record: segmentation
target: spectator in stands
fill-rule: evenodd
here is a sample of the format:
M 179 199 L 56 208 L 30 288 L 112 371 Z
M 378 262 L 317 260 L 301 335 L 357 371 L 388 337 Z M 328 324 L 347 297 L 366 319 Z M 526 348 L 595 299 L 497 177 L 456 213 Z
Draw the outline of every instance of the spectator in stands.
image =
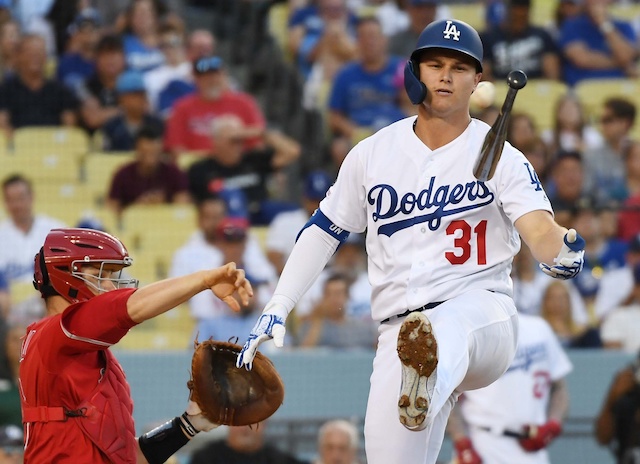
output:
M 129 69 L 141 72 L 145 72 L 159 66 L 164 63 L 164 56 L 159 47 L 160 40 L 159 33 L 159 13 L 156 4 L 153 0 L 132 0 L 126 12 L 126 21 L 123 39 L 126 62 Z
M 619 238 L 626 241 L 640 233 L 640 143 L 634 140 L 627 148 L 624 158 L 626 197 L 618 214 L 617 229 L 617 234 Z
M 604 142 L 602 137 L 596 128 L 589 124 L 580 101 L 574 93 L 568 93 L 557 101 L 553 116 L 553 127 L 549 129 L 544 130 L 541 135 L 553 154 L 559 151 L 576 152 L 582 153 L 587 150 L 597 149 L 601 147 Z
M 520 150 L 524 147 L 533 142 L 538 136 L 537 129 L 534 121 L 531 115 L 527 113 L 513 113 L 508 123 L 507 136 L 507 140 L 515 147 Z
M 276 215 L 269 225 L 266 246 L 267 257 L 280 274 L 296 240 L 297 236 L 308 221 L 313 213 L 318 207 L 332 183 L 332 178 L 323 171 L 313 171 L 306 176 L 302 194 L 301 207 L 295 210 L 282 212 Z
M 556 213 L 561 215 L 562 224 L 566 226 L 569 224 L 569 217 L 582 199 L 588 195 L 585 189 L 584 169 L 582 157 L 579 152 L 573 151 L 561 151 L 556 154 L 551 166 L 549 182 L 545 187 L 550 200 Z
M 61 82 L 74 91 L 95 73 L 95 52 L 97 44 L 100 38 L 101 21 L 96 10 L 88 8 L 83 10 L 76 17 L 73 23 L 69 26 L 70 40 L 68 48 L 62 55 L 59 61 L 56 72 L 57 80 Z
M 605 348 L 616 349 L 621 349 L 628 353 L 637 353 L 640 349 L 640 311 L 640 265 L 636 264 L 633 268 L 633 274 L 634 284 L 630 294 L 620 307 L 616 308 L 605 317 L 601 329 L 601 335 Z
M 135 134 L 141 127 L 151 127 L 162 136 L 164 132 L 164 122 L 158 117 L 150 113 L 142 74 L 136 71 L 129 70 L 122 73 L 117 79 L 116 88 L 119 114 L 106 122 L 102 128 L 104 140 L 104 150 L 109 151 L 133 151 Z
M 227 78 L 222 59 L 218 57 L 209 57 L 200 59 L 194 63 L 194 79 L 198 92 L 178 100 L 174 105 L 167 123 L 167 129 L 165 143 L 168 150 L 175 156 L 186 151 L 205 153 L 215 150 L 215 139 L 211 137 L 211 126 L 214 119 L 227 115 L 233 115 L 241 119 L 243 123 L 242 137 L 245 149 L 255 148 L 259 143 L 266 126 L 265 118 L 256 100 L 249 94 L 230 90 L 227 82 Z
M 190 62 L 195 62 L 201 58 L 211 57 L 216 55 L 216 39 L 210 31 L 205 29 L 197 29 L 190 32 L 187 42 L 187 57 Z
M 255 464 L 301 464 L 306 463 L 282 451 L 265 441 L 265 431 L 267 427 L 267 422 L 262 422 L 251 427 L 245 426 L 229 426 L 226 439 L 216 440 L 205 445 L 193 453 L 190 459 L 190 464 L 228 464 L 232 463 Z
M 149 99 L 150 107 L 153 112 L 163 113 L 168 110 L 173 102 L 163 102 L 160 104 L 159 99 L 161 92 L 174 82 L 188 83 L 190 89 L 195 90 L 195 88 L 192 84 L 192 64 L 187 58 L 187 53 L 184 41 L 184 35 L 178 30 L 171 26 L 163 26 L 160 30 L 160 39 L 159 46 L 163 53 L 165 58 L 164 64 L 146 73 L 144 79 L 147 95 Z
M 225 225 L 225 218 L 228 218 L 228 207 L 221 195 L 212 195 L 197 202 L 198 218 L 198 229 L 184 246 L 177 250 L 174 256 L 170 276 L 175 277 L 210 268 L 214 263 L 222 262 L 222 253 L 218 245 L 220 238 L 220 229 Z M 273 282 L 276 277 L 275 271 L 266 258 L 256 238 L 249 232 L 242 260 L 245 264 L 245 271 L 259 281 Z M 192 315 L 198 323 L 203 321 L 221 316 L 229 313 L 227 307 L 212 295 L 202 292 L 191 299 L 188 304 Z
M 602 346 L 599 334 L 598 329 L 577 323 L 573 317 L 573 310 L 571 306 L 571 300 L 568 286 L 563 282 L 553 281 L 546 288 L 543 294 L 540 315 L 551 327 L 562 345 L 567 348 L 597 348 Z
M 322 73 L 325 79 L 330 81 L 340 65 L 354 58 L 356 53 L 355 40 L 355 32 L 356 16 L 348 7 L 346 0 L 318 0 L 318 2 L 293 12 L 288 25 L 288 44 L 289 50 L 295 58 L 298 66 L 298 70 L 305 80 L 309 77 L 313 66 L 317 64 L 319 68 L 318 72 Z
M 21 37 L 21 33 L 19 24 L 16 21 L 11 20 L 4 22 L 0 22 L 0 81 L 14 74 L 16 65 L 18 45 Z
M 77 89 L 77 94 L 82 103 L 81 107 L 82 125 L 91 132 L 101 128 L 107 121 L 119 115 L 119 110 L 117 104 L 117 98 L 116 85 L 118 78 L 125 68 L 124 51 L 122 41 L 117 35 L 106 35 L 100 39 L 96 47 L 95 56 L 95 73 L 85 81 L 83 86 Z
M 513 69 L 522 69 L 530 79 L 560 79 L 560 59 L 557 47 L 549 33 L 543 28 L 532 25 L 530 21 L 531 0 L 507 0 L 506 5 L 506 15 L 500 26 L 486 29 L 481 36 L 484 47 L 483 72 L 483 79 L 490 80 L 504 80 Z
M 188 181 L 185 173 L 173 164 L 163 161 L 162 133 L 152 126 L 142 126 L 135 135 L 135 161 L 124 165 L 115 173 L 111 183 L 107 202 L 107 206 L 114 210 L 119 215 L 128 206 L 136 204 L 185 203 L 191 201 L 188 192 Z
M 351 422 L 344 420 L 338 419 L 325 422 L 320 428 L 318 432 L 318 458 L 312 464 L 358 464 L 357 454 L 359 447 L 359 433 L 357 427 Z
M 26 325 L 15 322 L 10 322 L 7 326 L 6 331 L 0 335 L 0 341 L 4 346 L 4 359 L 0 359 L 0 363 L 5 364 L 8 375 L 0 377 L 0 426 L 13 425 L 22 427 L 22 420 L 18 381 L 20 355 L 22 338 L 26 332 Z
M 47 59 L 45 41 L 40 36 L 28 35 L 22 38 L 18 46 L 16 68 L 16 75 L 5 80 L 0 87 L 0 128 L 10 136 L 13 129 L 28 126 L 50 126 L 59 125 L 72 126 L 77 123 L 77 115 L 78 103 L 75 97 L 63 84 L 46 78 L 45 70 Z
M 33 210 L 33 203 L 34 197 L 31 182 L 20 174 L 14 174 L 5 178 L 2 183 L 2 190 L 7 218 L 0 223 L 0 272 L 3 272 L 9 283 L 16 281 L 28 282 L 32 280 L 33 274 L 33 260 L 49 230 L 66 226 L 59 221 L 40 214 L 35 214 Z
M 559 0 L 556 5 L 551 24 L 546 26 L 552 35 L 555 41 L 557 42 L 562 28 L 566 20 L 579 16 L 582 12 L 582 6 L 583 0 Z
M 389 51 L 393 55 L 408 59 L 414 50 L 419 36 L 425 27 L 436 19 L 437 15 L 438 0 L 408 0 L 406 3 L 406 9 L 409 19 L 409 23 L 406 29 L 391 36 L 389 43 Z
M 335 137 L 331 152 L 335 166 L 339 167 L 347 153 L 354 143 L 382 128 L 405 117 L 398 104 L 398 91 L 394 84 L 394 78 L 399 67 L 404 67 L 404 61 L 387 53 L 387 40 L 382 31 L 380 23 L 375 17 L 364 17 L 357 22 L 357 43 L 358 59 L 340 69 L 333 82 L 329 103 L 328 124 Z
M 293 140 L 276 131 L 266 130 L 264 137 L 264 144 L 248 151 L 243 149 L 246 131 L 241 119 L 236 116 L 230 115 L 218 117 L 212 121 L 211 136 L 215 141 L 215 148 L 204 158 L 192 164 L 188 170 L 189 188 L 194 198 L 201 199 L 222 189 L 238 189 L 243 191 L 248 202 L 251 225 L 267 225 L 277 213 L 285 209 L 293 209 L 293 205 L 285 204 L 270 199 L 267 187 L 267 182 L 271 174 L 289 165 L 300 157 L 300 146 Z
M 617 464 L 633 464 L 640 452 L 640 444 L 638 440 L 638 392 L 640 388 L 640 351 L 635 360 L 616 372 L 602 403 L 600 412 L 595 420 L 595 435 L 599 445 L 607 445 L 615 455 Z
M 603 202 L 610 200 L 622 201 L 625 196 L 625 176 L 624 155 L 630 143 L 631 131 L 636 121 L 636 107 L 631 101 L 613 96 L 605 101 L 600 117 L 601 130 L 605 143 L 602 147 L 584 151 L 584 156 L 587 187 L 596 194 L 598 201 Z
M 353 348 L 374 349 L 377 342 L 377 326 L 371 319 L 349 317 L 347 305 L 349 298 L 349 281 L 346 276 L 339 274 L 332 274 L 324 281 L 322 297 L 314 307 L 309 317 L 304 320 L 300 328 L 300 347 L 312 347 L 319 346 L 333 348 Z
M 634 63 L 638 56 L 638 52 L 636 48 L 636 35 L 631 24 L 624 21 L 612 18 L 607 11 L 611 0 L 584 0 L 584 6 L 581 14 L 565 21 L 560 30 L 559 43 L 565 58 L 563 69 L 563 79 L 568 85 L 573 86 L 585 79 L 635 77 L 637 73 Z
M 0 463 L 5 464 L 22 464 L 24 452 L 23 435 L 22 426 L 9 425 L 9 426 L 0 427 Z

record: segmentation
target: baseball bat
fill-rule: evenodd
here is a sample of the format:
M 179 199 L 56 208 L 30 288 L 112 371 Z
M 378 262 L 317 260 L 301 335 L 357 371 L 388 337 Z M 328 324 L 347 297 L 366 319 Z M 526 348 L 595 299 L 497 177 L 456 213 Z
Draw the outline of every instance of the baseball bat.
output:
M 521 70 L 515 70 L 510 72 L 507 78 L 507 83 L 509 87 L 507 94 L 499 115 L 494 123 L 485 137 L 480 153 L 473 172 L 474 176 L 478 181 L 485 182 L 491 179 L 495 172 L 497 164 L 500 159 L 506 139 L 508 124 L 512 108 L 517 92 L 525 86 L 527 82 L 527 75 Z

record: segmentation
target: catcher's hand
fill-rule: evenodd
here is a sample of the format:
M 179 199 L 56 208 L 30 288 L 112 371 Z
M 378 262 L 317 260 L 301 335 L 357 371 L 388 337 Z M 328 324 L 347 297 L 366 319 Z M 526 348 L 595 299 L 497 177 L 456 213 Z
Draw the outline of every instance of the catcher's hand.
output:
M 286 331 L 285 326 L 285 322 L 288 312 L 284 306 L 276 303 L 269 303 L 257 321 L 237 358 L 236 366 L 239 368 L 244 365 L 247 370 L 251 370 L 253 361 L 260 343 L 273 338 L 276 347 L 282 347 L 284 343 L 284 339 Z
M 199 431 L 203 431 L 207 432 L 219 426 L 218 424 L 211 422 L 203 415 L 201 410 L 197 403 L 191 400 L 190 400 L 187 407 L 186 412 L 189 422 Z
M 259 352 L 255 357 L 253 370 L 237 369 L 235 363 L 242 347 L 233 343 L 208 340 L 201 343 L 197 342 L 192 360 L 191 380 L 187 383 L 190 393 L 190 400 L 195 403 L 202 417 L 203 421 L 193 424 L 195 428 L 219 424 L 235 426 L 249 425 L 261 422 L 271 416 L 283 402 L 284 390 L 282 381 L 271 361 Z
M 244 270 L 236 268 L 236 265 L 233 261 L 218 268 L 213 283 L 210 283 L 210 287 L 214 294 L 228 305 L 233 311 L 240 311 L 240 305 L 233 295 L 237 292 L 243 305 L 248 305 L 250 296 L 253 296 L 253 290 L 250 283 L 246 278 Z
M 577 233 L 575 229 L 570 229 L 564 237 L 564 243 L 558 255 L 554 260 L 555 264 L 551 266 L 544 263 L 540 263 L 539 268 L 546 274 L 552 277 L 564 280 L 573 278 L 582 270 L 584 263 L 584 256 L 585 240 Z

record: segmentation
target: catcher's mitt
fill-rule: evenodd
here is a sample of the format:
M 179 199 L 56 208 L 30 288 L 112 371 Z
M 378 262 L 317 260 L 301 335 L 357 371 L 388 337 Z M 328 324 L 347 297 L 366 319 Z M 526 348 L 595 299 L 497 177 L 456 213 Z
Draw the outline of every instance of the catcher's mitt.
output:
M 271 416 L 283 402 L 284 392 L 283 383 L 272 362 L 261 353 L 257 353 L 251 370 L 236 367 L 236 359 L 243 347 L 234 343 L 211 340 L 207 340 L 201 343 L 196 342 L 192 363 L 191 379 L 186 383 L 191 392 L 190 399 L 197 403 L 206 419 L 217 424 L 237 426 L 256 424 Z

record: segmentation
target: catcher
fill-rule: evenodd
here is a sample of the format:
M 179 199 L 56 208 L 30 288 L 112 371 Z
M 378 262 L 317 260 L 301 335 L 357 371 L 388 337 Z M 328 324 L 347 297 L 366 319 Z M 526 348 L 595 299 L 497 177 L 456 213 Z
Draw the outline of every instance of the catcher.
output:
M 34 264 L 34 285 L 46 302 L 47 316 L 28 327 L 21 353 L 20 378 L 25 450 L 24 463 L 163 463 L 200 431 L 207 431 L 222 423 L 234 423 L 235 417 L 253 421 L 253 416 L 233 412 L 232 398 L 223 390 L 234 384 L 233 380 L 217 379 L 217 391 L 209 394 L 223 399 L 217 402 L 210 399 L 200 390 L 204 377 L 194 371 L 192 399 L 183 414 L 136 439 L 130 391 L 123 370 L 109 349 L 136 325 L 172 309 L 201 291 L 210 290 L 237 312 L 240 308 L 238 300 L 245 305 L 254 292 L 244 273 L 232 263 L 216 268 L 162 281 L 137 289 L 137 280 L 122 277 L 122 270 L 133 263 L 125 247 L 117 238 L 106 233 L 88 229 L 53 229 L 47 236 Z M 194 368 L 207 370 L 204 361 L 218 360 L 218 355 L 204 354 L 201 347 L 194 356 Z M 257 407 L 245 406 L 253 401 L 264 404 L 265 398 L 253 396 L 239 405 L 238 409 L 248 408 L 250 413 L 256 413 Z M 275 402 L 281 401 L 281 383 L 275 383 Z M 204 413 L 201 407 L 214 408 L 219 404 L 227 414 L 217 414 L 215 408 Z M 264 413 L 261 409 L 254 418 L 256 422 L 263 419 Z M 230 355 L 232 365 L 239 349 Z M 264 373 L 273 367 L 266 361 Z M 215 346 L 212 341 L 199 346 Z M 223 343 L 223 351 L 233 349 Z M 276 410 L 279 403 L 269 409 Z

